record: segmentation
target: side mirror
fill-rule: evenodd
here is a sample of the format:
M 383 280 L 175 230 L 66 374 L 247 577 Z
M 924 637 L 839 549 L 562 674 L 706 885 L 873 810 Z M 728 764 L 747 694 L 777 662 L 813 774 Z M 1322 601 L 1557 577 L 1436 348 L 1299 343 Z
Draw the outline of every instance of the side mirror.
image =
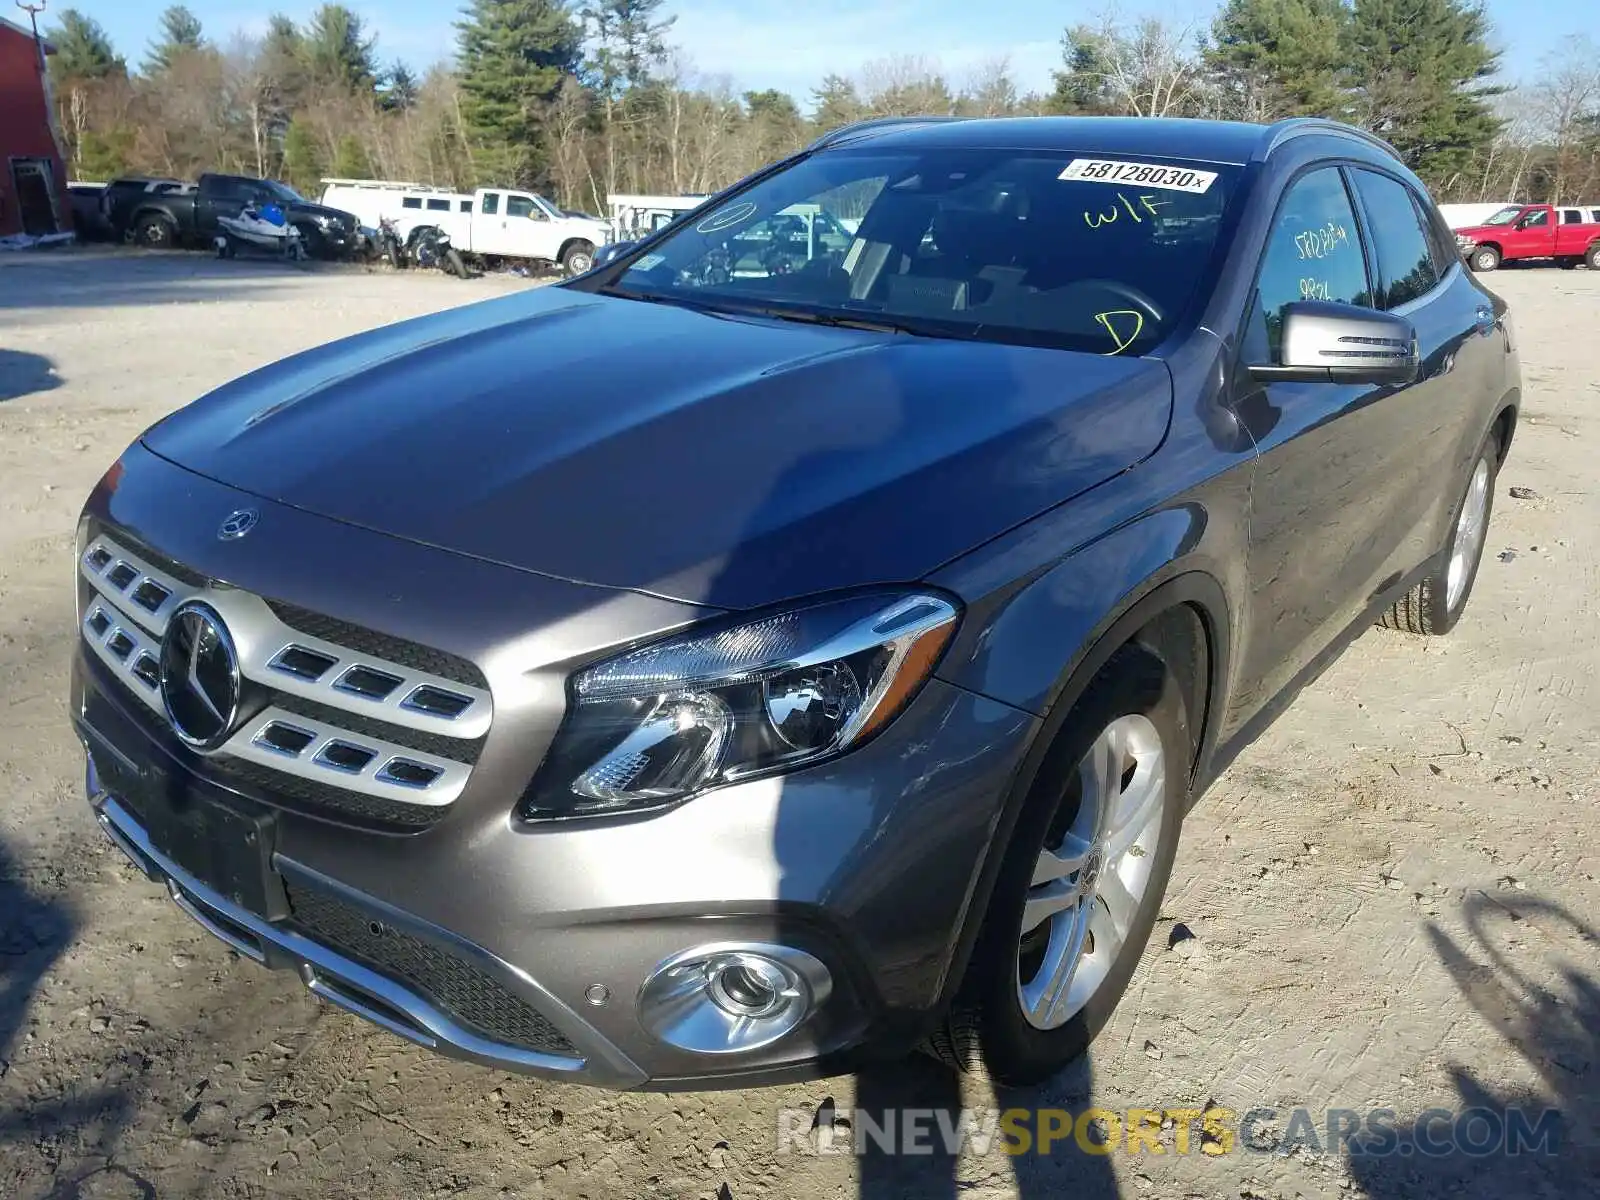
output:
M 606 244 L 597 250 L 593 258 L 593 268 L 603 267 L 620 256 L 633 248 L 636 243 L 632 241 L 621 241 Z
M 1421 367 L 1415 331 L 1410 321 L 1394 314 L 1343 303 L 1310 300 L 1291 303 L 1285 308 L 1281 340 L 1280 364 L 1249 367 L 1251 377 L 1262 382 L 1318 382 L 1404 386 L 1416 381 Z

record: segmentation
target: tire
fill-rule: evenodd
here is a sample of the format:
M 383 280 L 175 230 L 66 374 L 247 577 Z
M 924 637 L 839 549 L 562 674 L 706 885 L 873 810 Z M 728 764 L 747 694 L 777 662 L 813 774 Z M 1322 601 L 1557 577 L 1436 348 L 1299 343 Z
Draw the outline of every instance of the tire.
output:
M 1150 650 L 1130 644 L 1117 652 L 1073 708 L 1035 779 L 1002 863 L 969 967 L 949 1014 L 923 1048 L 956 1071 L 984 1068 L 1002 1086 L 1028 1086 L 1048 1079 L 1083 1054 L 1111 1015 L 1144 952 L 1171 873 L 1185 805 L 1192 744 L 1180 688 L 1166 664 Z M 1087 804 L 1095 779 L 1110 779 L 1118 799 L 1137 805 L 1120 838 L 1109 841 Z M 1059 1009 L 1041 1017 L 1050 1007 L 1051 963 L 1073 963 Z M 1134 765 L 1131 773 L 1119 755 L 1114 769 L 1095 771 L 1090 764 L 1116 752 L 1119 740 Z M 1036 885 L 1032 882 L 1047 863 L 1058 874 L 1069 860 L 1083 863 L 1077 871 Z M 1072 953 L 1073 939 L 1085 906 L 1091 915 L 1082 954 Z M 1047 911 L 1075 892 L 1080 898 L 1027 929 L 1027 913 Z M 1043 857 L 1047 849 L 1068 851 L 1052 861 Z M 1114 878 L 1124 884 L 1114 892 L 1105 885 Z M 1117 845 L 1130 843 L 1131 853 L 1116 853 Z M 1120 925 L 1120 943 L 1106 935 Z
M 1448 543 L 1441 551 L 1439 561 L 1429 574 L 1378 620 L 1383 627 L 1419 635 L 1442 636 L 1449 633 L 1458 622 L 1468 602 L 1482 558 L 1493 507 L 1494 489 L 1498 471 L 1499 447 L 1492 433 L 1480 448 L 1462 495 L 1453 509 Z
M 141 217 L 136 221 L 133 231 L 134 240 L 138 245 L 152 249 L 169 249 L 175 246 L 177 241 L 177 229 L 170 219 L 159 214 L 150 214 Z
M 1472 270 L 1476 272 L 1488 272 L 1496 270 L 1501 262 L 1501 255 L 1494 247 L 1481 247 L 1472 251 L 1469 261 Z
M 449 272 L 461 279 L 469 279 L 469 273 L 458 251 L 452 246 L 446 250 L 444 258 Z
M 595 247 L 587 241 L 578 241 L 566 247 L 561 256 L 560 264 L 565 273 L 570 276 L 583 275 L 593 268 Z
M 1600 241 L 1589 247 L 1583 257 L 1583 262 L 1592 270 L 1600 270 Z
M 307 223 L 294 226 L 299 230 L 301 237 L 302 257 L 322 258 L 326 256 L 326 239 L 320 230 L 313 224 Z
M 402 268 L 402 260 L 399 248 L 396 242 L 391 241 L 386 244 L 385 256 L 390 265 L 393 269 L 398 270 Z

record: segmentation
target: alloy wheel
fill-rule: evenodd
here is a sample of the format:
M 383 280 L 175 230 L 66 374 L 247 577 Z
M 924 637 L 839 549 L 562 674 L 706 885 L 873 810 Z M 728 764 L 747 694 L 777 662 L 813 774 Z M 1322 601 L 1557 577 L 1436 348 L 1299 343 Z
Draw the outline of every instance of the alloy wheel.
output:
M 1107 977 L 1121 953 L 1149 884 L 1168 790 L 1162 741 L 1154 724 L 1142 714 L 1126 714 L 1102 730 L 1078 766 L 1076 776 L 1037 861 L 1027 895 L 1017 960 L 1017 994 L 1027 1023 L 1039 1029 L 1057 1029 L 1082 1010 Z
M 1490 467 L 1487 458 L 1480 457 L 1475 467 L 1455 528 L 1446 580 L 1446 608 L 1452 612 L 1460 602 L 1480 556 L 1486 535 L 1490 480 Z

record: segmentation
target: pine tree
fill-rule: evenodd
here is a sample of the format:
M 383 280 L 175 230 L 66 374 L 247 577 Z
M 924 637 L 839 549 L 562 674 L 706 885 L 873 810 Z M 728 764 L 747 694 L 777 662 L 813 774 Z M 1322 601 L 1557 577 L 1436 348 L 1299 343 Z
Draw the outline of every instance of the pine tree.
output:
M 286 181 L 297 188 L 315 190 L 316 185 L 326 173 L 324 169 L 324 158 L 313 131 L 302 121 L 297 119 L 290 122 L 284 136 L 282 172 Z
M 98 22 L 73 8 L 61 9 L 56 25 L 46 31 L 45 35 L 57 51 L 49 60 L 51 73 L 54 78 L 76 80 L 94 80 L 127 74 L 126 60 L 116 54 L 108 34 Z
M 471 0 L 464 20 L 458 23 L 462 111 L 480 180 L 503 184 L 542 185 L 548 162 L 543 115 L 544 106 L 556 97 L 564 76 L 577 70 L 582 33 L 563 0 Z
M 867 110 L 853 82 L 838 74 L 828 74 L 813 94 L 815 113 L 814 122 L 819 133 L 826 133 L 864 118 Z
M 415 75 L 405 63 L 397 60 L 389 69 L 382 84 L 381 104 L 386 111 L 401 112 L 409 111 L 415 106 L 418 98 L 419 84 Z
M 1229 0 L 1214 21 L 1204 56 L 1223 111 L 1230 116 L 1261 121 L 1293 116 L 1341 117 L 1346 103 L 1340 76 L 1345 65 L 1343 40 L 1350 13 L 1341 0 Z
M 372 172 L 370 162 L 365 149 L 360 139 L 353 135 L 345 135 L 338 143 L 332 171 L 333 176 L 341 178 L 369 178 Z
M 159 75 L 169 70 L 175 59 L 183 53 L 200 49 L 204 45 L 201 22 L 189 9 L 181 5 L 175 5 L 165 9 L 160 18 L 162 38 L 150 46 L 142 67 L 143 74 L 147 76 Z
M 1114 49 L 1109 31 L 1079 24 L 1068 29 L 1062 37 L 1063 68 L 1054 73 L 1055 86 L 1049 102 L 1052 111 L 1067 114 L 1098 115 L 1113 113 L 1117 110 L 1109 95 L 1107 81 Z
M 1484 82 L 1497 71 L 1499 55 L 1488 43 L 1488 20 L 1482 8 L 1456 0 L 1354 0 L 1345 44 L 1349 86 L 1355 119 L 1392 143 L 1409 165 L 1431 183 L 1444 186 L 1490 144 L 1500 126 L 1488 103 L 1500 90 Z
M 371 93 L 375 87 L 378 73 L 375 52 L 376 38 L 366 32 L 364 21 L 355 11 L 341 4 L 324 4 L 312 15 L 302 40 L 305 60 L 314 78 L 354 92 Z

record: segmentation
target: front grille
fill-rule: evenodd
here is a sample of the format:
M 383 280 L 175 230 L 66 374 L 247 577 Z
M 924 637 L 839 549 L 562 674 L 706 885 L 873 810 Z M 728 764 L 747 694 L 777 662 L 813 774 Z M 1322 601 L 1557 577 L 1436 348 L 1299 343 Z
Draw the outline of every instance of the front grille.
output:
M 223 786 L 242 787 L 263 801 L 317 815 L 354 819 L 364 824 L 399 832 L 415 832 L 432 826 L 449 810 L 445 807 L 421 805 L 390 801 L 372 795 L 263 767 L 249 760 L 219 756 L 205 761 L 205 773 Z
M 288 693 L 276 693 L 272 701 L 275 706 L 290 712 L 340 726 L 350 731 L 470 765 L 477 761 L 484 742 L 483 738 L 467 740 L 432 734 L 361 716 L 352 712 L 340 710 Z
M 288 603 L 268 598 L 268 605 L 283 624 L 309 636 L 477 688 L 486 689 L 488 685 L 481 671 L 470 661 L 451 654 L 304 609 Z
M 294 924 L 306 935 L 422 995 L 469 1030 L 492 1041 L 556 1055 L 577 1056 L 576 1048 L 546 1017 L 474 965 L 426 940 L 380 922 L 333 895 L 297 885 L 285 884 Z
M 156 670 L 165 627 L 182 607 L 195 601 L 232 633 L 244 691 L 241 721 L 218 749 L 198 756 L 178 751 L 199 775 L 270 804 L 389 832 L 417 832 L 442 819 L 465 786 L 484 744 L 492 714 L 492 699 L 481 670 L 464 658 L 209 580 L 144 543 L 110 531 L 93 536 L 81 555 L 82 636 L 103 684 L 158 741 L 175 741 Z

